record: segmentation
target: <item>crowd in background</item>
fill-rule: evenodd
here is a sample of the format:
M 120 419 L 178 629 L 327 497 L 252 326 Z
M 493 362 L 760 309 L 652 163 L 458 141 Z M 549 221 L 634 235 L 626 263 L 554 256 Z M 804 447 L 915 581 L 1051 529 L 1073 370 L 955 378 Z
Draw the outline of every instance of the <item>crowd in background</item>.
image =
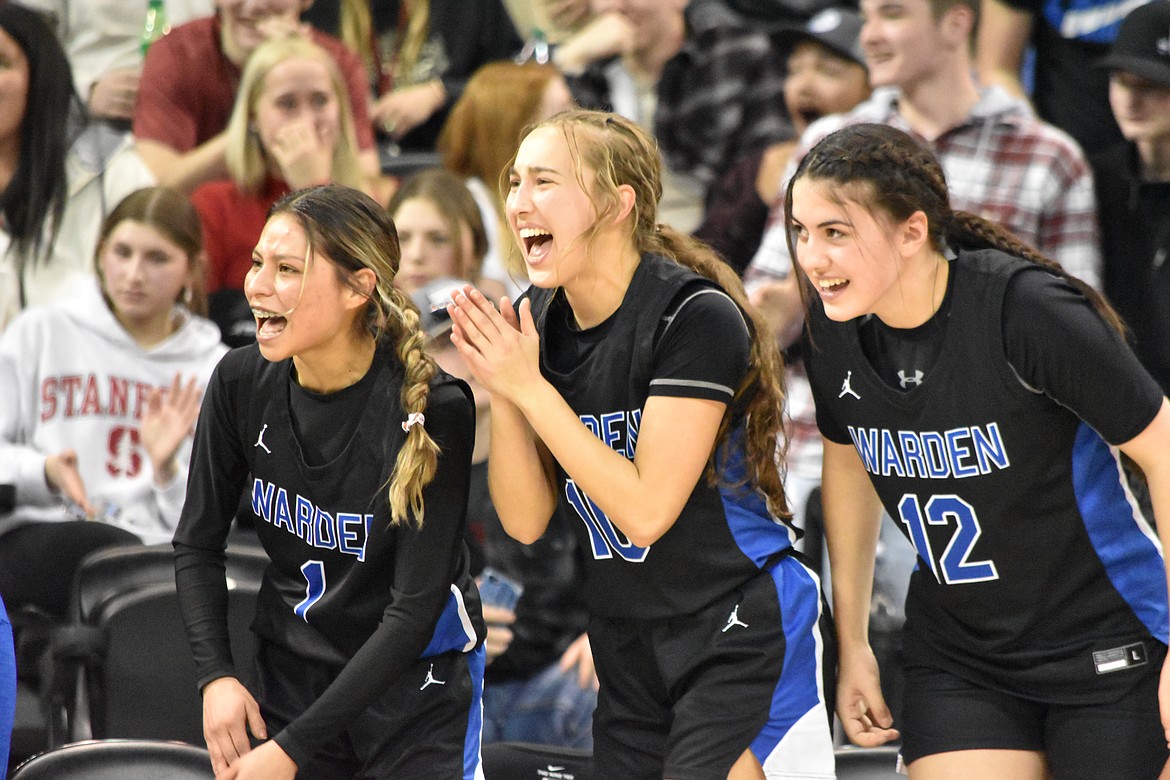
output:
M 807 553 L 819 564 L 820 437 L 799 343 L 803 313 L 783 216 L 787 187 L 805 153 L 835 129 L 862 122 L 888 124 L 912 135 L 939 157 L 954 207 L 991 219 L 1106 296 L 1124 320 L 1135 352 L 1166 393 L 1170 383 L 1170 1 L 1132 2 L 1116 14 L 1117 4 L 996 0 L 861 0 L 860 7 L 810 0 L 165 0 L 167 35 L 143 41 L 146 4 L 124 0 L 25 0 L 0 5 L 0 485 L 15 485 L 13 506 L 0 509 L 0 630 L 5 606 L 16 632 L 63 617 L 69 574 L 86 554 L 109 544 L 169 542 L 182 504 L 196 399 L 223 352 L 256 338 L 243 284 L 270 207 L 289 192 L 328 183 L 361 189 L 387 209 L 397 227 L 403 258 L 394 284 L 421 310 L 429 347 L 446 371 L 470 381 L 478 413 L 467 540 L 477 572 L 517 584 L 518 600 L 484 605 L 488 627 L 484 738 L 589 747 L 597 684 L 585 629 L 579 549 L 561 517 L 536 544 L 522 545 L 505 535 L 486 491 L 490 407 L 453 345 L 443 303 L 466 282 L 497 302 L 528 287 L 503 214 L 508 171 L 524 129 L 574 105 L 620 113 L 656 137 L 665 167 L 659 220 L 705 241 L 740 275 L 787 357 L 785 489 Z M 871 620 L 883 670 L 896 668 L 902 603 L 915 552 L 895 533 L 881 533 Z M 901 682 L 893 671 L 882 681 L 896 710 Z M 0 689 L 0 706 L 11 720 L 11 697 Z

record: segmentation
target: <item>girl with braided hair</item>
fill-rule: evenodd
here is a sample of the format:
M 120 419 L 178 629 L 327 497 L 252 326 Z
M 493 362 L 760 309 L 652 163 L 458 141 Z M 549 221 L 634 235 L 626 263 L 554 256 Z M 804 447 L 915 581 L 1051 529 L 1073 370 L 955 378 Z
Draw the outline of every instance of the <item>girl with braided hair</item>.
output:
M 539 539 L 558 510 L 573 528 L 584 555 L 585 600 L 591 614 L 587 631 L 601 688 L 594 718 L 594 773 L 601 778 L 832 778 L 834 767 L 823 660 L 828 659 L 818 578 L 791 551 L 797 533 L 791 526 L 776 461 L 783 395 L 781 362 L 774 340 L 748 304 L 737 275 L 707 247 L 654 220 L 662 186 L 659 150 L 646 132 L 615 114 L 575 110 L 554 115 L 526 134 L 508 172 L 507 219 L 524 257 L 531 286 L 515 309 L 505 297 L 499 312 L 471 286 L 454 296 L 452 340 L 478 382 L 491 393 L 492 421 L 489 484 L 494 505 L 508 534 L 527 544 Z
M 1170 404 L 1127 346 L 1118 318 L 1098 294 L 988 220 L 950 209 L 944 174 L 931 153 L 903 132 L 884 125 L 854 125 L 827 136 L 802 161 L 789 186 L 786 215 L 791 253 L 806 279 L 807 334 L 805 355 L 824 439 L 823 500 L 840 653 L 837 710 L 849 738 L 864 746 L 897 739 L 866 633 L 875 549 L 882 506 L 914 545 L 920 558 L 907 595 L 903 649 L 906 689 L 898 724 L 910 778 L 1155 778 L 1166 764 L 1170 717 L 1170 673 L 1165 670 L 1168 611 L 1164 547 L 1170 537 Z M 1143 473 L 1160 530 L 1156 532 L 1130 489 L 1126 458 Z
M 477 777 L 485 630 L 463 540 L 474 429 L 471 394 L 466 384 L 439 371 L 425 351 L 418 312 L 393 283 L 401 258 L 395 226 L 382 207 L 357 190 L 331 185 L 292 193 L 275 204 L 255 250 L 244 289 L 257 321 L 257 343 L 225 355 L 211 380 L 198 421 L 187 501 L 175 537 L 177 582 L 204 703 L 204 734 L 219 778 Z M 266 571 L 252 627 L 259 640 L 253 692 L 245 688 L 231 658 L 227 635 L 223 550 L 241 495 L 272 563 Z M 270 741 L 251 749 L 247 734 Z

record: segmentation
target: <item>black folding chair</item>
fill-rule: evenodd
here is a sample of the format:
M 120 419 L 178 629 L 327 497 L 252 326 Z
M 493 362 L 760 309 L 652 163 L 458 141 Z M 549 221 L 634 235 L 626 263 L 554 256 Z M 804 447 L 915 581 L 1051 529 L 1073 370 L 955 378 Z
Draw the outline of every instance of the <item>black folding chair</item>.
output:
M 10 780 L 162 780 L 209 780 L 214 777 L 208 753 L 205 749 L 177 742 L 134 740 L 101 740 L 68 744 L 34 756 L 19 765 L 10 776 Z
M 195 682 L 194 665 L 178 605 L 175 582 L 173 550 L 168 546 L 107 548 L 91 554 L 80 564 L 74 584 L 69 625 L 57 631 L 45 660 L 44 693 L 50 747 L 81 740 L 116 738 L 178 740 L 202 746 L 202 706 Z M 249 629 L 267 557 L 259 548 L 228 549 L 226 567 L 229 589 L 229 622 L 233 654 L 243 682 L 248 685 L 255 648 L 254 637 Z

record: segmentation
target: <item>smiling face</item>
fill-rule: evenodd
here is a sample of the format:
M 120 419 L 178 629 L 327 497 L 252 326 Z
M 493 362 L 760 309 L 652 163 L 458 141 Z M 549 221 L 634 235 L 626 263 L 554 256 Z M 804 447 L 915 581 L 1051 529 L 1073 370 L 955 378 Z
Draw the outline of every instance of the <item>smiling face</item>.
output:
M 509 189 L 505 204 L 508 223 L 516 237 L 525 261 L 529 280 L 538 287 L 549 288 L 563 285 L 578 278 L 585 267 L 589 231 L 595 224 L 597 212 L 588 194 L 582 187 L 563 130 L 554 126 L 542 126 L 530 133 L 521 144 L 509 177 Z M 581 178 L 587 186 L 591 186 L 596 174 L 584 167 Z
M 787 60 L 787 75 L 784 85 L 785 103 L 797 134 L 802 134 L 809 124 L 823 116 L 848 111 L 868 97 L 870 92 L 865 68 L 859 64 L 836 54 L 831 50 L 815 41 L 803 40 L 796 44 Z
M 99 259 L 104 291 L 119 322 L 131 333 L 162 329 L 171 318 L 173 307 L 187 285 L 191 283 L 193 263 L 187 253 L 178 245 L 156 229 L 138 221 L 126 219 L 117 225 L 102 244 Z
M 929 0 L 861 0 L 860 7 L 864 20 L 860 38 L 869 73 L 871 87 L 892 86 L 908 89 L 941 71 L 940 63 L 953 43 L 944 32 L 944 20 L 935 19 Z M 951 14 L 958 12 L 956 6 L 946 13 Z
M 455 231 L 438 208 L 431 200 L 423 198 L 408 198 L 399 205 L 392 215 L 397 228 L 401 250 L 400 268 L 394 279 L 395 286 L 410 295 L 430 282 L 443 277 L 463 278 L 467 274 L 461 267 L 460 258 L 469 258 L 473 253 L 470 231 L 466 229 Z
M 309 255 L 307 234 L 297 218 L 285 213 L 278 213 L 269 220 L 253 253 L 252 266 L 245 279 L 245 292 L 257 322 L 257 341 L 263 357 L 274 362 L 291 357 L 309 361 L 321 356 L 332 356 L 348 348 L 358 311 L 365 299 L 354 300 L 357 294 L 339 281 L 337 268 L 329 258 L 320 254 Z
M 905 307 L 898 286 L 901 263 L 895 247 L 894 228 L 879 222 L 864 205 L 848 198 L 838 200 L 829 197 L 831 184 L 801 178 L 793 184 L 791 205 L 797 262 L 814 286 L 830 319 L 843 322 L 872 312 L 888 324 L 896 321 L 898 312 Z
M 306 5 L 302 0 L 215 0 L 221 18 L 221 38 L 224 48 L 234 59 L 238 57 L 240 64 L 265 40 L 272 29 L 293 30 L 299 23 L 299 15 Z
M 29 80 L 29 66 L 27 57 L 17 42 L 5 30 L 0 29 L 0 141 L 19 143 L 23 122 L 27 107 Z
M 327 67 L 323 62 L 301 57 L 295 57 L 276 64 L 265 77 L 253 109 L 253 122 L 265 149 L 273 148 L 278 134 L 286 127 L 298 123 L 311 126 L 320 140 L 328 147 L 334 147 L 340 135 L 340 108 Z

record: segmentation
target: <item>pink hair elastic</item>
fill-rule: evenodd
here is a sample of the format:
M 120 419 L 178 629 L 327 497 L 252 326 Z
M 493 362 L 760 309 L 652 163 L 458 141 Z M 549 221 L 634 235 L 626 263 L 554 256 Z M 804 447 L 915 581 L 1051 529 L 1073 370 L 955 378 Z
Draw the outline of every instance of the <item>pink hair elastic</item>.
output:
M 411 412 L 406 419 L 401 425 L 403 430 L 409 432 L 410 428 L 416 424 L 423 425 L 425 421 L 425 415 L 419 412 Z

